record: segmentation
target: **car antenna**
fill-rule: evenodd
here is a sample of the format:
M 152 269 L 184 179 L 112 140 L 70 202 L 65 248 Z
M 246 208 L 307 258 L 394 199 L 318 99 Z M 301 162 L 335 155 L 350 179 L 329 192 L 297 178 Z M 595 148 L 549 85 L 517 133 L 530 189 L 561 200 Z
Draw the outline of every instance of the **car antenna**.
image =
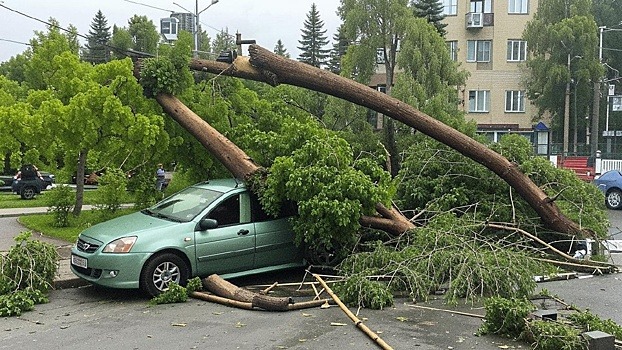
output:
M 235 187 L 236 189 L 239 185 L 238 179 L 235 177 L 234 178 L 235 183 L 236 183 Z

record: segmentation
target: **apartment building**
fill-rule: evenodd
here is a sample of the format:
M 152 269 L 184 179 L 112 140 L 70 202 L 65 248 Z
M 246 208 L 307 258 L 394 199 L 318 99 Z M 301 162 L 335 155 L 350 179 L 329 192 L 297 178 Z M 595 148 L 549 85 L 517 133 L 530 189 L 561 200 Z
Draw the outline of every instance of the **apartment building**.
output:
M 537 109 L 526 98 L 520 68 L 526 59 L 528 43 L 521 39 L 523 31 L 528 21 L 532 19 L 538 5 L 538 0 L 443 0 L 446 28 L 447 33 L 445 37 L 453 59 L 461 64 L 461 68 L 470 72 L 470 77 L 460 92 L 463 110 L 467 113 L 467 118 L 476 121 L 480 132 L 489 136 L 491 140 L 496 141 L 504 134 L 511 132 L 525 134 L 536 146 L 536 151 L 541 154 L 548 154 L 549 134 L 549 120 L 532 121 Z

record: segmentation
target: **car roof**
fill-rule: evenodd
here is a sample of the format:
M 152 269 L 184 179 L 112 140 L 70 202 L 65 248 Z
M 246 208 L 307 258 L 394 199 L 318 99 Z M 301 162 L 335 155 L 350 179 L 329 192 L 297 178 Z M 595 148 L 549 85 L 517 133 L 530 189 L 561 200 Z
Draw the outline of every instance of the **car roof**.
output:
M 200 183 L 193 185 L 197 187 L 214 190 L 216 191 L 225 193 L 237 189 L 246 189 L 245 183 L 241 181 L 233 178 L 228 179 L 214 179 L 210 180 Z

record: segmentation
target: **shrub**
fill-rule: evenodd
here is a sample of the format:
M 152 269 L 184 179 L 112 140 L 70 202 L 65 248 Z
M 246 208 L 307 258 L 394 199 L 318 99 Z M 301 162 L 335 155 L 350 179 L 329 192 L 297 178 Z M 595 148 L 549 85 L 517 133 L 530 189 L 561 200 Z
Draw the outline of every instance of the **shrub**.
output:
M 48 206 L 48 211 L 52 213 L 54 220 L 53 226 L 57 227 L 69 227 L 69 215 L 74 206 L 75 200 L 75 194 L 69 186 L 61 185 L 56 187 L 55 187 L 46 193 L 46 203 Z
M 122 202 L 125 197 L 127 184 L 127 178 L 125 174 L 121 169 L 116 168 L 112 168 L 107 170 L 105 174 L 100 177 L 100 185 L 98 190 L 99 196 L 95 205 L 100 210 L 104 213 L 105 216 L 112 216 L 121 206 Z

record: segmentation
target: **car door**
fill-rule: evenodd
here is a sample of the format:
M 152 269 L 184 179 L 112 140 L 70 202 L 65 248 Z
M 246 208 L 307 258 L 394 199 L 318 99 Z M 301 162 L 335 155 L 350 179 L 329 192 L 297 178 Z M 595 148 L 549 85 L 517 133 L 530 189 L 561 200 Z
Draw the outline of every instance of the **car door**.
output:
M 303 256 L 303 250 L 295 245 L 295 236 L 288 218 L 295 214 L 296 210 L 291 203 L 286 204 L 277 218 L 268 215 L 264 212 L 255 196 L 252 196 L 253 214 L 255 223 L 256 237 L 256 248 L 255 267 L 260 268 L 292 263 L 298 263 L 302 262 Z
M 221 201 L 217 206 L 211 209 L 205 217 L 216 220 L 219 225 L 215 228 L 202 231 L 198 228 L 195 233 L 197 268 L 198 274 L 203 276 L 215 273 L 223 274 L 253 269 L 255 256 L 255 229 L 250 217 L 250 204 L 248 192 L 242 192 L 230 196 Z

